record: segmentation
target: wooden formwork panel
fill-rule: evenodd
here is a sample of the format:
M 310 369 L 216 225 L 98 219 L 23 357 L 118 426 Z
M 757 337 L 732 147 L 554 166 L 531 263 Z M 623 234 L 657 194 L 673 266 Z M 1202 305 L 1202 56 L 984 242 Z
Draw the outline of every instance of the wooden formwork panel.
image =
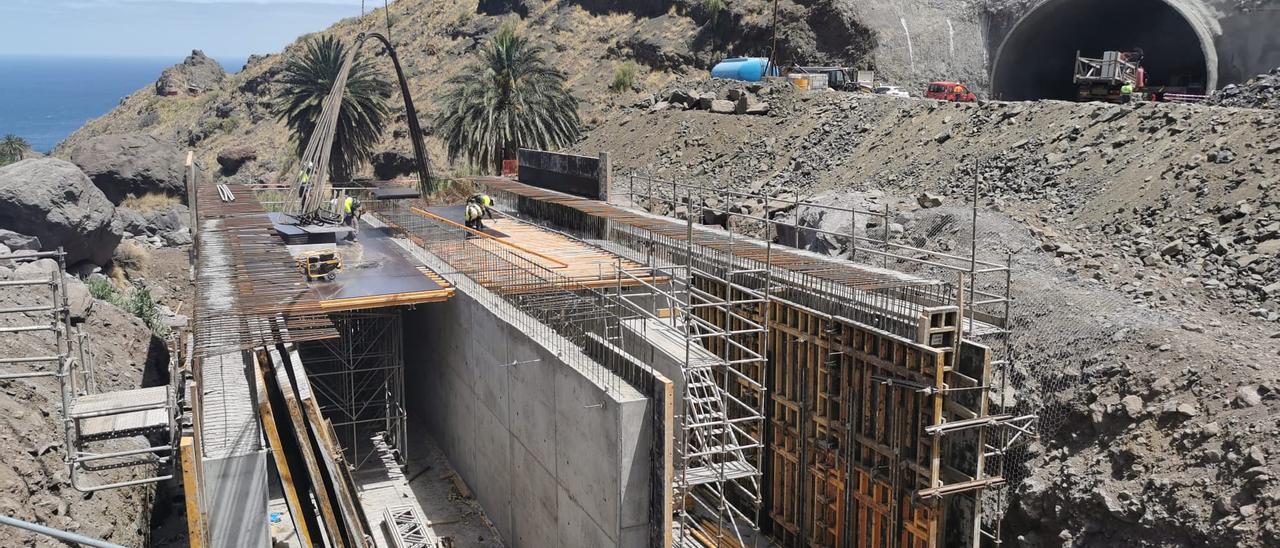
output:
M 933 348 L 777 300 L 770 308 L 770 354 L 772 407 L 770 449 L 775 465 L 770 471 L 770 517 L 776 537 L 786 546 L 936 546 L 938 513 L 935 501 L 915 499 L 912 494 L 931 485 L 934 438 L 924 434 L 924 427 L 934 422 L 936 399 L 909 385 L 885 383 L 886 378 L 934 387 L 947 372 L 951 351 Z M 941 315 L 921 322 L 931 328 L 934 339 L 948 319 Z
M 962 460 L 971 465 L 974 458 L 956 459 L 938 439 L 924 431 L 927 426 L 986 414 L 986 401 L 981 391 L 958 392 L 964 397 L 952 398 L 922 388 L 971 388 L 987 382 L 990 358 L 967 343 L 957 344 L 958 316 L 954 307 L 922 310 L 916 341 L 777 299 L 770 299 L 767 311 L 737 313 L 767 324 L 767 366 L 759 378 L 767 378 L 764 526 L 782 546 L 835 547 L 939 547 L 945 506 L 936 499 L 915 497 L 916 492 L 941 485 L 957 475 L 953 466 Z M 719 298 L 740 299 L 744 296 L 716 281 L 696 278 L 695 287 Z M 719 309 L 699 309 L 699 316 L 714 324 L 742 327 Z M 706 345 L 721 357 L 737 358 L 733 348 L 718 342 Z M 957 348 L 965 360 L 957 364 Z

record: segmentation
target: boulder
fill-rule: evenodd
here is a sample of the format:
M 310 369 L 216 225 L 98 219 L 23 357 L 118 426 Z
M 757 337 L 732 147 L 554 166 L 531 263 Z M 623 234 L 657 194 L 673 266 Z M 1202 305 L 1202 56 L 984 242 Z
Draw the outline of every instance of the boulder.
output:
M 220 151 L 216 159 L 221 168 L 223 175 L 233 175 L 246 163 L 257 159 L 256 151 L 252 148 L 245 146 L 237 146 Z
M 154 232 L 166 232 L 186 229 L 190 216 L 189 210 L 185 205 L 178 204 L 170 208 L 152 210 L 142 214 Z
M 168 96 L 183 94 L 195 96 L 218 87 L 226 77 L 226 73 L 222 66 L 215 60 L 207 56 L 201 50 L 194 50 L 182 63 L 172 66 L 165 70 L 157 81 L 155 87 L 157 95 Z
M 87 260 L 102 265 L 110 259 L 121 238 L 121 230 L 115 222 L 115 207 L 84 173 L 72 163 L 59 159 L 46 158 L 25 160 L 0 168 L 0 228 L 39 238 L 42 249 L 49 250 L 63 247 L 67 254 L 67 265 Z
M 0 244 L 2 244 L 12 251 L 29 250 L 35 251 L 41 249 L 41 243 L 39 238 L 22 234 L 8 230 L 0 229 Z
M 710 109 L 712 113 L 729 114 L 734 114 L 736 109 L 737 104 L 735 102 L 726 100 L 713 100 Z
M 929 192 L 924 192 L 917 196 L 917 202 L 921 207 L 926 209 L 939 207 L 942 205 L 942 201 L 941 197 Z
M 141 213 L 129 208 L 123 207 L 117 207 L 116 211 L 118 223 L 124 233 L 136 236 L 140 236 L 153 233 L 155 230 Z
M 140 196 L 150 193 L 162 193 L 172 196 L 185 196 L 184 172 L 185 156 L 178 148 L 153 136 L 141 134 L 100 135 L 82 142 L 70 151 L 70 160 L 82 169 L 112 202 L 118 205 L 129 195 Z

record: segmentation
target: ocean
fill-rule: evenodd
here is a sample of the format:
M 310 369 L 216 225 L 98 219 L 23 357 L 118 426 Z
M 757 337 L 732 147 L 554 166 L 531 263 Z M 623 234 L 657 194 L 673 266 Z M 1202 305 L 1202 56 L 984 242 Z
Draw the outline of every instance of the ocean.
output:
M 85 123 L 108 112 L 130 93 L 154 83 L 168 66 L 181 62 L 183 58 L 92 58 L 13 56 L 0 55 L 0 136 L 11 133 L 27 140 L 35 151 L 47 152 Z M 243 66 L 244 58 L 219 60 L 229 72 L 237 71 Z

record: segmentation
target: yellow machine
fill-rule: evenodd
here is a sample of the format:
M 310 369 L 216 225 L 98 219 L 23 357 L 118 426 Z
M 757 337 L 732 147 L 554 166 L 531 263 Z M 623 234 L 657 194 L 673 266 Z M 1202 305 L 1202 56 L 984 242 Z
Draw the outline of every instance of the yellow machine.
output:
M 342 269 L 341 257 L 336 250 L 310 252 L 300 255 L 296 260 L 297 264 L 309 281 L 322 279 L 330 281 L 335 280 L 337 271 Z

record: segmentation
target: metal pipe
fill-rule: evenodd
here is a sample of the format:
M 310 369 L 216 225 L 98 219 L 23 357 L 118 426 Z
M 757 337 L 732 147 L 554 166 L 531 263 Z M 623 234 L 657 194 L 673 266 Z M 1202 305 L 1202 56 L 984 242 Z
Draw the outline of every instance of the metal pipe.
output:
M 124 548 L 123 546 L 95 539 L 74 533 L 37 524 L 2 515 L 0 515 L 0 524 L 7 525 L 27 530 L 50 537 L 84 546 L 99 548 Z

